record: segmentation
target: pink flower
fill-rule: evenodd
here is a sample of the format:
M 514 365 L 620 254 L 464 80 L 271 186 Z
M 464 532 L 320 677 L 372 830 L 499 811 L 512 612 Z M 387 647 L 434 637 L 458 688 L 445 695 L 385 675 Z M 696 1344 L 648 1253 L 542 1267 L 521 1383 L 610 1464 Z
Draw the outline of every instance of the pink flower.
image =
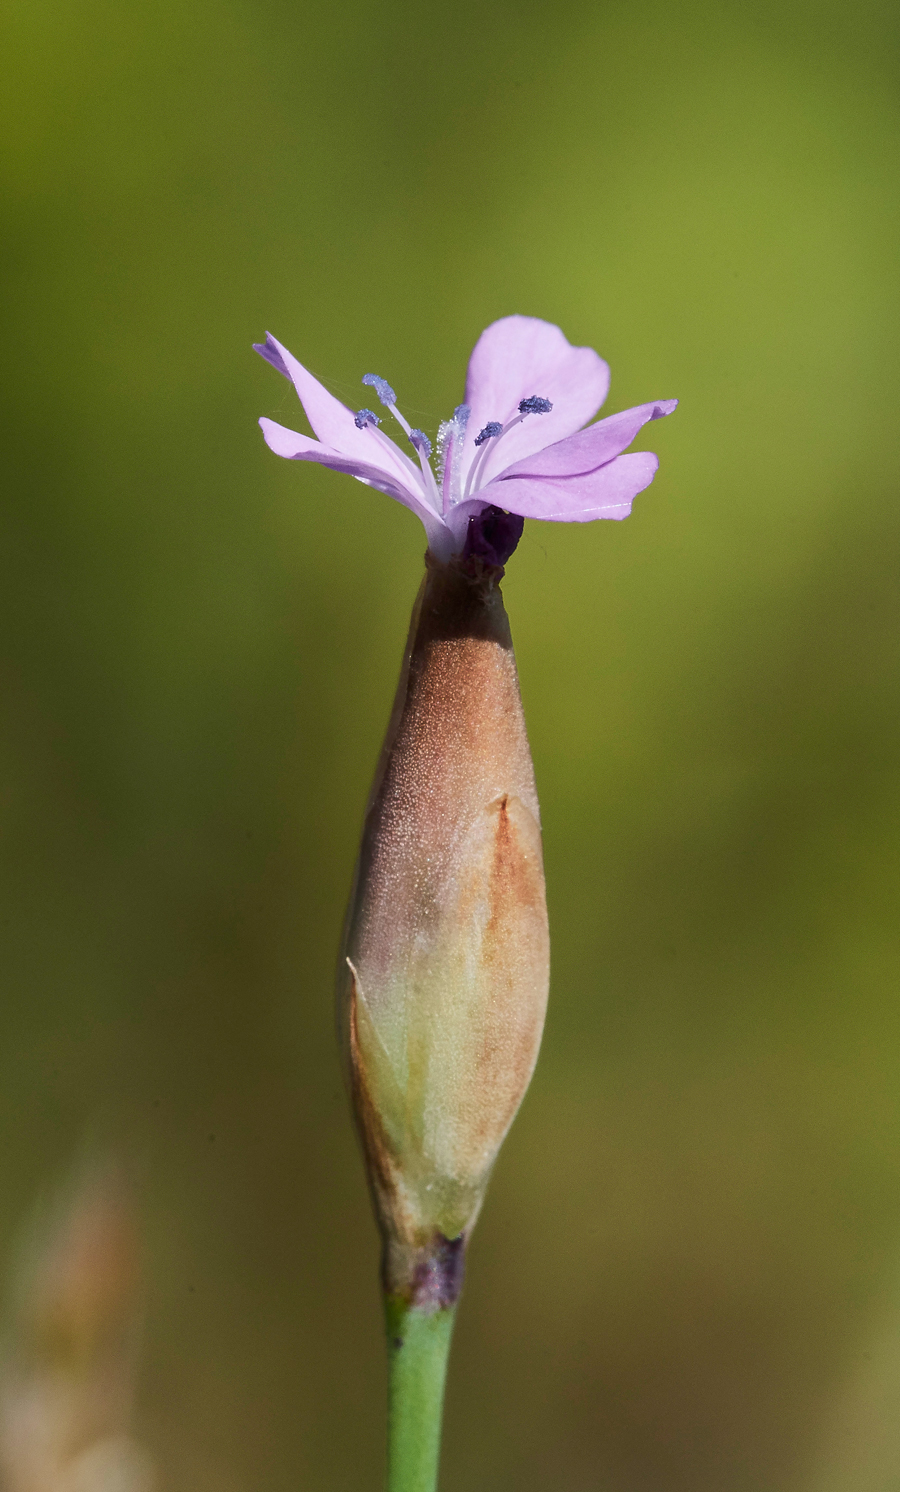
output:
M 590 348 L 572 348 L 558 327 L 533 317 L 509 316 L 490 325 L 480 336 L 469 361 L 465 400 L 437 432 L 437 474 L 431 466 L 432 443 L 423 431 L 411 428 L 398 409 L 394 392 L 384 379 L 368 373 L 363 379 L 402 427 L 417 456 L 416 462 L 380 429 L 381 417 L 366 408 L 354 413 L 337 400 L 271 335 L 255 349 L 294 384 L 317 439 L 312 439 L 266 418 L 259 420 L 267 443 L 276 454 L 290 459 L 311 460 L 349 474 L 396 499 L 417 514 L 426 529 L 430 551 L 441 562 L 462 553 L 480 556 L 487 564 L 503 565 L 518 543 L 526 517 L 569 523 L 628 516 L 634 497 L 651 483 L 659 462 L 649 451 L 623 454 L 646 422 L 672 413 L 678 400 L 651 402 L 587 425 L 605 400 L 609 383 L 609 366 Z

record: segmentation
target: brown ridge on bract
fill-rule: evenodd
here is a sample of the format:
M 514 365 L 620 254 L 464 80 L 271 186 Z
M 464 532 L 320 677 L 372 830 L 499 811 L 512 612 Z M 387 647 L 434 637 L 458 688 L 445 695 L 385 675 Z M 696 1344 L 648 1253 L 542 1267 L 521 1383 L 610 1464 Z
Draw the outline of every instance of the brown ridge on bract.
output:
M 520 801 L 505 793 L 496 805 L 497 816 L 489 883 L 490 913 L 483 946 L 483 962 L 493 974 L 493 998 L 484 1035 L 482 1080 L 490 1083 L 491 1104 L 478 1138 L 492 1136 L 498 1146 L 513 1118 L 533 1072 L 543 1023 L 547 987 L 538 988 L 521 967 L 528 942 L 527 974 L 549 961 L 549 942 L 546 920 L 544 880 L 539 849 L 529 854 L 510 809 L 515 804 L 524 815 L 529 811 Z M 522 912 L 531 914 L 523 928 Z M 496 1072 L 498 1059 L 502 1059 L 502 1071 Z M 514 1031 L 518 1039 L 511 1044 L 509 1038 Z M 531 995 L 529 1021 L 529 1005 L 524 996 Z
M 494 852 L 491 876 L 491 925 L 499 915 L 498 909 L 513 904 L 536 910 L 543 909 L 544 890 L 543 875 L 535 874 L 536 856 L 529 857 L 520 844 L 518 834 L 511 820 L 509 809 L 510 795 L 505 793 L 497 804 L 497 826 L 494 838 Z

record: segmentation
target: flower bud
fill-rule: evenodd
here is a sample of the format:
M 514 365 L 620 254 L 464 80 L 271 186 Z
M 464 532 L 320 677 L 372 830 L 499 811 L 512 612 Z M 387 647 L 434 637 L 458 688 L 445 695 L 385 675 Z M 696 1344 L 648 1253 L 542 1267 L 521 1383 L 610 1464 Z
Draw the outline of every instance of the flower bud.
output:
M 495 1157 L 527 1087 L 538 1055 L 548 993 L 549 949 L 538 804 L 508 623 L 498 583 L 503 571 L 476 558 L 439 564 L 430 557 L 415 609 L 392 717 L 366 815 L 339 976 L 339 1009 L 354 1106 L 385 1249 L 384 1271 L 387 1290 L 426 1307 L 453 1304 L 460 1285 L 465 1237 L 475 1221 Z

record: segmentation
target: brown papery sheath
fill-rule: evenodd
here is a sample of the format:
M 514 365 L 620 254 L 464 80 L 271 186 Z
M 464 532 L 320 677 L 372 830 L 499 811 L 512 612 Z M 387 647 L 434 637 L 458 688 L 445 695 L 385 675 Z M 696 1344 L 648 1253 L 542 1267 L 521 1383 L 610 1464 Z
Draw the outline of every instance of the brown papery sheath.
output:
M 356 1118 L 385 1249 L 385 1285 L 408 1299 L 433 1289 L 443 1304 L 467 1234 L 477 1215 L 493 1162 L 527 1087 L 538 1055 L 548 993 L 549 949 L 538 804 L 510 633 L 499 585 L 503 572 L 472 560 L 438 564 L 427 555 L 391 721 L 370 798 L 346 927 L 338 988 L 340 1021 Z

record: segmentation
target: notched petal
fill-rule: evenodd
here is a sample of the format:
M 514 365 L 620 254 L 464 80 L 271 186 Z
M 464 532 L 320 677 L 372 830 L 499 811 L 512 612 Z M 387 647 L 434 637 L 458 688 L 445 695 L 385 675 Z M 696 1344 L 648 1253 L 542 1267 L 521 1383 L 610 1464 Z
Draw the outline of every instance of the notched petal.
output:
M 275 339 L 267 331 L 265 344 L 252 344 L 254 349 L 262 358 L 268 362 L 287 379 L 291 382 L 291 375 Z

